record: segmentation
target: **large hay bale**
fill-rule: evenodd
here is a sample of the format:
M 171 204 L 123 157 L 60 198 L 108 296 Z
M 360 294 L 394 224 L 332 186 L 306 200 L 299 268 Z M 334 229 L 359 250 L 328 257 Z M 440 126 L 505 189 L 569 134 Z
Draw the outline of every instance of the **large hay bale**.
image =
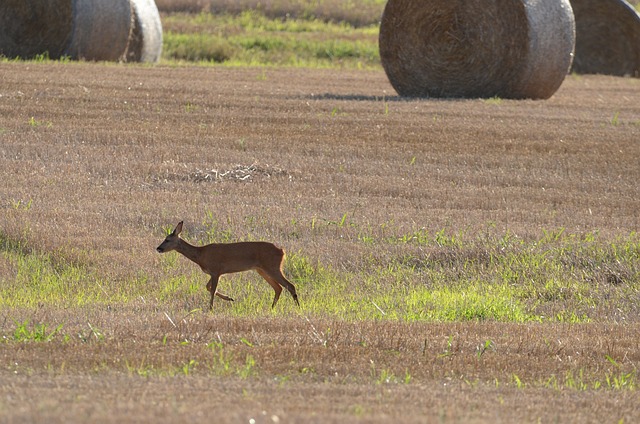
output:
M 389 0 L 383 13 L 379 38 L 379 45 L 382 64 L 393 87 L 401 96 L 418 97 L 490 97 L 543 99 L 551 96 L 561 84 L 571 65 L 575 36 L 573 14 L 568 0 L 491 0 L 467 2 L 460 0 Z
M 0 0 L 0 54 L 10 57 L 32 58 L 36 55 L 48 53 L 51 58 L 56 59 L 64 55 L 75 59 L 98 60 L 123 60 L 132 27 L 131 0 Z
M 154 0 L 131 0 L 133 17 L 133 26 L 129 43 L 127 49 L 126 60 L 132 62 L 144 62 L 155 63 L 159 61 L 162 51 L 162 26 L 159 12 Z
M 130 0 L 74 0 L 73 5 L 74 22 L 70 43 L 65 53 L 73 58 L 98 61 L 116 61 L 123 60 L 127 48 L 132 26 L 132 16 Z
M 575 15 L 576 37 L 575 56 L 572 71 L 578 73 L 601 74 L 640 77 L 640 16 L 633 6 L 623 0 L 570 0 Z
M 36 0 L 1 0 L 0 5 L 0 55 L 8 57 L 19 57 L 25 59 L 30 59 L 37 55 L 46 54 L 53 59 L 59 58 L 64 52 L 70 41 L 73 22 L 73 8 L 71 0 L 52 0 L 48 1 Z

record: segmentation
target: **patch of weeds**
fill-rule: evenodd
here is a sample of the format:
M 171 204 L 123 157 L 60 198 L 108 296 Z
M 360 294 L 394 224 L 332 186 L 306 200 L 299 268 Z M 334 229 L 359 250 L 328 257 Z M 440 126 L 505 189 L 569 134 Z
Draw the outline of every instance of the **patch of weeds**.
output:
M 176 13 L 163 17 L 164 37 L 163 57 L 170 60 L 191 61 L 206 63 L 222 63 L 232 66 L 283 66 L 371 68 L 378 67 L 380 62 L 377 44 L 377 23 L 361 28 L 355 28 L 348 24 L 327 22 L 309 17 L 302 18 L 287 13 L 286 17 L 266 17 L 261 11 L 245 9 L 234 14 L 226 13 L 202 13 L 195 15 Z
M 198 108 L 198 106 L 189 101 L 187 101 L 184 105 L 184 109 L 186 113 L 190 113 L 195 112 Z
M 212 354 L 211 368 L 216 374 L 227 375 L 233 371 L 232 367 L 232 363 L 233 355 L 224 349 L 224 345 L 220 342 L 213 341 L 206 345 L 211 350 Z
M 585 391 L 589 389 L 589 385 L 585 379 L 584 370 L 580 369 L 577 374 L 570 370 L 565 373 L 565 387 L 575 390 L 580 391 Z
M 31 326 L 28 320 L 21 323 L 14 321 L 16 326 L 12 337 L 14 341 L 23 342 L 33 341 L 34 342 L 49 342 L 53 340 L 55 336 L 59 333 L 63 326 L 62 324 L 59 325 L 52 330 L 47 330 L 47 324 L 41 323 L 37 323 Z
M 28 125 L 32 128 L 36 128 L 41 127 L 51 128 L 53 125 L 51 121 L 41 121 L 32 116 L 33 117 L 30 117 L 28 121 Z
M 619 390 L 635 390 L 637 387 L 637 369 L 635 368 L 630 371 L 625 371 L 620 363 L 608 355 L 605 355 L 605 359 L 614 367 L 615 371 L 606 373 L 605 377 L 606 387 L 610 389 Z
M 469 282 L 466 286 L 454 287 L 438 287 L 431 290 L 424 289 L 412 291 L 408 297 L 405 318 L 409 320 L 454 321 L 473 321 L 491 320 L 515 322 L 531 321 L 534 317 L 527 313 L 524 305 L 514 298 L 515 289 L 507 285 L 498 286 L 479 282 Z
M 453 339 L 454 341 L 453 335 L 449 335 L 446 345 L 445 349 L 439 355 L 438 353 L 438 358 L 446 358 L 450 357 L 454 355 L 457 349 L 458 348 L 454 348 Z M 426 345 L 426 339 L 425 341 L 425 347 Z
M 415 244 L 425 246 L 430 245 L 431 239 L 429 232 L 426 228 L 421 228 L 411 232 L 395 237 L 388 239 L 389 243 L 411 244 Z
M 32 307 L 39 304 L 70 305 L 77 306 L 98 301 L 109 301 L 108 297 L 118 297 L 117 293 L 109 294 L 102 290 L 99 282 L 82 266 L 69 263 L 63 259 L 50 254 L 32 252 L 19 243 L 15 245 L 5 240 L 4 244 L 5 258 L 12 266 L 15 271 L 13 274 L 0 276 L 0 305 L 12 307 Z M 87 286 L 86 281 L 95 281 Z
M 245 358 L 245 362 L 243 366 L 239 366 L 236 372 L 239 377 L 245 379 L 250 377 L 256 374 L 256 361 L 252 355 L 248 354 Z
M 615 112 L 610 122 L 612 126 L 618 126 L 620 123 L 619 117 L 620 113 L 619 112 Z
M 168 31 L 163 34 L 163 56 L 166 58 L 181 61 L 222 63 L 231 59 L 235 54 L 236 49 L 226 38 L 216 35 L 195 33 L 197 34 L 181 34 Z
M 132 364 L 127 360 L 125 360 L 125 366 L 130 376 L 135 375 L 147 378 L 157 374 L 157 370 L 153 365 L 145 363 L 143 358 L 140 363 L 141 364 L 136 365 Z
M 393 371 L 387 368 L 378 369 L 376 366 L 374 361 L 372 359 L 370 374 L 372 379 L 375 383 L 379 385 L 388 384 L 409 384 L 413 378 L 409 372 L 407 368 L 405 370 L 404 376 L 396 376 Z
M 27 201 L 21 200 L 23 199 L 19 199 L 17 200 L 12 200 L 11 203 L 12 208 L 16 210 L 24 211 L 28 211 L 32 208 L 33 202 L 32 198 Z
M 239 150 L 243 152 L 246 152 L 248 148 L 248 143 L 245 137 L 242 138 L 238 139 L 236 142 L 236 144 Z
M 488 98 L 483 100 L 484 103 L 490 105 L 495 105 L 497 106 L 501 104 L 502 103 L 502 99 L 500 97 L 494 96 L 495 97 Z
M 295 252 L 291 253 L 288 253 L 285 260 L 285 272 L 293 282 L 306 282 L 313 278 L 316 274 L 325 272 L 323 267 L 320 263 L 313 264 L 309 258 L 300 252 Z
M 92 341 L 104 341 L 104 335 L 101 330 L 94 326 L 87 322 L 88 330 L 87 332 L 82 331 L 78 333 L 78 339 L 84 343 L 88 343 Z
M 183 375 L 188 376 L 190 375 L 198 364 L 197 360 L 191 359 L 183 364 L 181 367 L 181 371 Z
M 606 387 L 610 389 L 617 390 L 628 390 L 632 391 L 637 389 L 637 369 L 629 372 L 624 372 L 620 371 L 615 373 L 607 373 L 605 376 Z
M 342 111 L 342 109 L 338 107 L 335 107 L 331 110 L 330 115 L 331 117 L 342 116 L 346 115 L 346 113 Z
M 397 383 L 397 380 L 394 374 L 389 370 L 385 368 L 380 370 L 376 373 L 375 367 L 372 364 L 372 376 L 376 384 L 384 384 Z
M 520 389 L 524 389 L 526 387 L 526 383 L 525 383 L 520 379 L 518 375 L 514 374 L 512 374 L 511 379 L 516 388 Z
M 494 349 L 494 343 L 490 340 L 484 340 L 486 341 L 482 344 L 478 345 L 476 348 L 476 355 L 479 360 L 485 353 Z
M 205 228 L 205 235 L 203 243 L 227 243 L 237 241 L 235 236 L 228 223 L 226 228 L 221 224 L 212 211 L 207 211 L 203 224 Z

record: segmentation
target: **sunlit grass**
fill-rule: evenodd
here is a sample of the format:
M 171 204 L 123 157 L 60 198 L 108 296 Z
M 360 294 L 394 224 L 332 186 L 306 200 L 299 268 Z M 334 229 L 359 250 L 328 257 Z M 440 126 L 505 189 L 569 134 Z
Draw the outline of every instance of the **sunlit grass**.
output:
M 254 272 L 222 276 L 218 289 L 233 297 L 235 302 L 214 301 L 214 312 L 248 317 L 266 314 L 304 314 L 308 316 L 329 316 L 347 320 L 385 320 L 445 322 L 490 320 L 505 322 L 582 322 L 600 319 L 602 311 L 618 311 L 624 315 L 629 305 L 623 301 L 639 291 L 640 241 L 635 233 L 614 241 L 601 241 L 593 234 L 582 236 L 566 234 L 562 231 L 544 232 L 540 238 L 526 241 L 510 235 L 499 238 L 473 237 L 439 231 L 432 233 L 418 231 L 409 236 L 385 234 L 381 240 L 372 232 L 365 238 L 383 251 L 399 243 L 417 243 L 429 254 L 391 258 L 386 262 L 367 261 L 345 268 L 312 260 L 301 252 L 289 252 L 285 264 L 285 273 L 298 289 L 302 307 L 298 309 L 285 290 L 275 310 L 270 308 L 274 293 L 271 287 Z M 69 262 L 50 253 L 32 252 L 19 243 L 3 236 L 1 259 L 12 272 L 3 274 L 0 290 L 0 305 L 8 307 L 32 307 L 37 305 L 76 306 L 91 304 L 124 304 L 140 298 L 173 308 L 207 310 L 209 294 L 204 287 L 209 277 L 185 258 L 174 252 L 161 256 L 163 278 L 150 284 L 143 274 L 129 281 L 112 281 L 105 276 L 108 272 Z M 225 227 L 215 220 L 209 220 L 202 235 L 207 240 L 196 244 L 224 241 Z M 344 231 L 363 233 L 353 222 Z M 317 231 L 324 231 L 316 222 Z
M 183 14 L 172 14 L 165 17 L 163 24 L 165 29 L 163 53 L 164 59 L 170 61 L 186 61 L 204 63 L 216 63 L 234 66 L 269 66 L 371 68 L 377 68 L 380 64 L 377 42 L 378 29 L 376 25 L 360 28 L 355 28 L 345 23 L 329 23 L 314 19 L 271 19 L 256 11 L 251 10 L 235 15 L 218 15 L 203 13 L 197 15 Z

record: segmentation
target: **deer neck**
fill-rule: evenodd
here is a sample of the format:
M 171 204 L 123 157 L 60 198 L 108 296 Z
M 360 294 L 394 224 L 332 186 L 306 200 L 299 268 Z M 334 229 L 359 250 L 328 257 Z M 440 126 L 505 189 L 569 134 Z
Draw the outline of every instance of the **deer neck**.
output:
M 190 260 L 200 265 L 200 248 L 192 245 L 182 239 L 179 239 L 179 243 L 175 250 L 183 255 Z

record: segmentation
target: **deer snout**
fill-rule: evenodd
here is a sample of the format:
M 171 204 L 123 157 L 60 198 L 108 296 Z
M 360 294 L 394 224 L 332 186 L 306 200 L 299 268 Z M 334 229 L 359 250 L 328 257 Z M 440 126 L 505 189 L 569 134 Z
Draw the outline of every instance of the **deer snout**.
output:
M 164 252 L 164 248 L 161 247 L 163 246 L 159 246 L 156 248 L 157 252 L 162 253 Z

